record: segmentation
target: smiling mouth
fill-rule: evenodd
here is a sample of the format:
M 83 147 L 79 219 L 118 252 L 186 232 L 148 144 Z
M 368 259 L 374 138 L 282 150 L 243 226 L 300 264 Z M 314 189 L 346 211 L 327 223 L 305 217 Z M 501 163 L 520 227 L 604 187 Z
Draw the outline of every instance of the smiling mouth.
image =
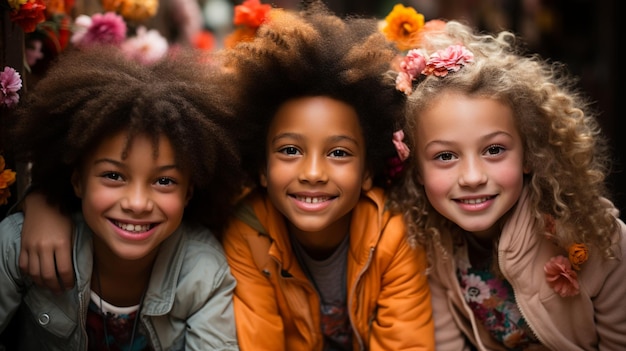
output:
M 113 221 L 114 224 L 121 229 L 125 231 L 130 232 L 138 233 L 145 232 L 151 229 L 154 225 L 152 224 L 144 224 L 144 225 L 124 223 L 116 221 Z
M 484 197 L 472 199 L 462 199 L 456 200 L 459 202 L 466 204 L 474 205 L 483 203 L 495 197 L 496 196 L 486 196 L 488 197 Z
M 297 196 L 293 196 L 297 199 L 296 200 L 307 203 L 312 203 L 312 204 L 324 202 L 332 198 L 327 196 L 317 197 L 299 196 L 295 195 Z

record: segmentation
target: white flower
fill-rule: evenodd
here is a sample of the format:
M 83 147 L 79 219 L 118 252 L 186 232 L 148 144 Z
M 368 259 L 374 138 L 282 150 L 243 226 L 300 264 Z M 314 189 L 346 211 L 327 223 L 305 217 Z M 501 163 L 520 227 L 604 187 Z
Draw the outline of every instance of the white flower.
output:
M 166 39 L 155 29 L 148 30 L 143 26 L 137 27 L 137 33 L 135 37 L 128 38 L 122 45 L 122 50 L 127 56 L 144 64 L 152 64 L 163 58 L 169 49 L 169 45 Z

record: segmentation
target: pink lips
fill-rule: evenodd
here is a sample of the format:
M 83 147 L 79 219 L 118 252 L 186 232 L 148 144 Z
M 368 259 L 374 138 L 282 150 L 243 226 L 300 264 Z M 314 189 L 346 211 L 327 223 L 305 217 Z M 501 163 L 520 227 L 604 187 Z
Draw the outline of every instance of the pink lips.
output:
M 131 232 L 123 229 L 116 225 L 112 223 L 111 224 L 114 230 L 118 236 L 125 240 L 132 241 L 140 241 L 145 240 L 153 235 L 156 231 L 157 226 L 152 226 L 149 230 L 142 232 Z
M 297 208 L 306 211 L 314 212 L 315 211 L 320 211 L 326 208 L 331 204 L 335 197 L 325 196 L 305 196 L 297 195 L 292 197 L 292 199 Z
M 486 209 L 492 205 L 495 198 L 494 196 L 486 196 L 482 197 L 467 199 L 469 198 L 457 199 L 455 200 L 458 205 L 462 209 L 466 211 L 481 211 Z

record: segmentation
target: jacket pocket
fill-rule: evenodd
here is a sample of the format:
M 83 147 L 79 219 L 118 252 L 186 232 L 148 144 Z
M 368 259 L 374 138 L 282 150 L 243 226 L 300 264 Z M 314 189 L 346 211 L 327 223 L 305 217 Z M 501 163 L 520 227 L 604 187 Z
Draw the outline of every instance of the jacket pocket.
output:
M 42 288 L 31 288 L 23 299 L 26 305 L 34 323 L 43 329 L 60 338 L 68 339 L 77 326 L 78 312 L 78 302 L 74 297 L 75 291 L 68 291 L 61 295 L 56 295 Z

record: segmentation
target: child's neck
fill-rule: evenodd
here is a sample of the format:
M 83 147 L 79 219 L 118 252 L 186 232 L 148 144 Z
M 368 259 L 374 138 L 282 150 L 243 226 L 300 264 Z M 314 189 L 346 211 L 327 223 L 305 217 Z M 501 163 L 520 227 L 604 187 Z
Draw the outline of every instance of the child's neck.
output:
M 329 226 L 320 231 L 315 232 L 305 231 L 299 229 L 291 223 L 287 224 L 288 230 L 292 239 L 296 240 L 309 256 L 314 259 L 319 260 L 325 259 L 331 255 L 341 243 L 345 237 L 349 235 L 351 216 L 350 212 L 343 217 L 333 223 Z
M 103 244 L 99 245 L 94 241 L 94 267 L 92 272 L 91 287 L 104 300 L 113 305 L 121 307 L 131 306 L 139 304 L 149 282 L 153 264 L 157 252 L 155 251 L 146 257 L 136 260 L 125 260 L 113 255 L 111 251 Z

